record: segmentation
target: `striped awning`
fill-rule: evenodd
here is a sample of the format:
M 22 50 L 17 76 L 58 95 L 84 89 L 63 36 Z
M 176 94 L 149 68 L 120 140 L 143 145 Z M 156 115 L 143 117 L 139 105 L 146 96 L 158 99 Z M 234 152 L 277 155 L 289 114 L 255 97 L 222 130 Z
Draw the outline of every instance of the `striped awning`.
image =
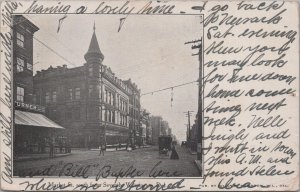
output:
M 54 128 L 61 129 L 65 129 L 45 116 L 41 114 L 37 113 L 28 112 L 17 110 L 15 110 L 15 124 L 20 125 L 32 126 L 41 127 Z

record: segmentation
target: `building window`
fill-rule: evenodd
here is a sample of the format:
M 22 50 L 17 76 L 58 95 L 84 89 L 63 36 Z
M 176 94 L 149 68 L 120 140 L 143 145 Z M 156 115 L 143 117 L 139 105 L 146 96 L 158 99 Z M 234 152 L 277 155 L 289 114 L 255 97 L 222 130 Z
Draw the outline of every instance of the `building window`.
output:
M 73 98 L 73 91 L 70 87 L 70 89 L 68 89 L 67 98 L 68 100 L 72 100 Z
M 93 76 L 93 67 L 89 67 L 88 71 L 89 69 L 89 76 Z
M 24 71 L 24 62 L 25 64 L 24 60 L 18 57 L 17 58 L 17 72 L 21 72 Z
M 107 121 L 107 111 L 106 109 L 104 113 L 105 115 L 105 116 L 104 120 Z
M 111 122 L 111 111 L 109 109 L 109 114 L 108 121 Z
M 48 92 L 46 92 L 45 97 L 45 102 L 46 104 L 50 103 L 50 93 Z
M 108 92 L 109 91 L 105 90 L 105 102 L 108 103 Z
M 91 98 L 92 94 L 94 87 L 93 85 L 89 85 L 89 95 Z
M 80 88 L 75 88 L 75 100 L 79 100 L 80 98 Z
M 102 86 L 100 85 L 99 87 L 99 84 L 97 90 L 98 88 L 97 92 L 99 89 L 99 99 L 102 100 Z
M 109 104 L 111 104 L 111 92 L 109 92 Z
M 17 101 L 24 102 L 24 88 L 20 87 L 17 87 Z
M 112 94 L 111 105 L 115 105 L 114 104 L 115 97 L 114 94 Z
M 31 71 L 33 70 L 33 65 L 31 63 L 27 63 L 27 69 Z
M 115 105 L 118 109 L 119 103 L 119 95 L 117 93 L 116 97 L 115 101 L 116 101 Z
M 17 32 L 17 45 L 21 47 L 24 47 L 24 35 L 21 34 Z
M 52 94 L 52 100 L 53 102 L 57 102 L 57 95 L 56 91 L 53 91 Z
M 112 112 L 112 122 L 115 123 L 115 112 Z

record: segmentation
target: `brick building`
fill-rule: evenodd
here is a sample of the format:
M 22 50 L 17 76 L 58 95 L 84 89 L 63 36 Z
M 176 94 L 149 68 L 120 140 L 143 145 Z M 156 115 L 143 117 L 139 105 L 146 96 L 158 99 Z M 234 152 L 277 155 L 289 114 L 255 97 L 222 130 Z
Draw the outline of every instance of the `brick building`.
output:
M 73 68 L 69 68 L 65 65 L 54 68 L 50 66 L 48 69 L 40 71 L 34 76 L 34 92 L 38 103 L 46 106 L 46 114 L 54 120 L 67 128 L 65 133 L 68 138 L 71 138 L 73 147 L 88 147 L 93 148 L 105 143 L 109 144 L 130 143 L 130 131 L 129 127 L 130 123 L 129 117 L 132 95 L 135 95 L 128 83 L 116 77 L 110 68 L 103 64 L 104 56 L 100 49 L 94 28 L 94 29 L 88 50 L 84 56 L 86 62 L 81 66 Z M 139 107 L 139 99 L 138 103 L 133 106 Z
M 61 135 L 64 128 L 58 124 L 49 119 L 45 113 L 45 106 L 37 105 L 35 99 L 33 81 L 33 39 L 34 33 L 40 29 L 22 15 L 15 15 L 13 19 L 13 75 L 14 79 L 13 84 L 14 118 L 14 153 L 16 156 L 31 153 L 44 153 L 48 152 L 50 143 L 58 144 L 58 142 L 62 142 L 62 140 L 58 140 L 58 136 Z

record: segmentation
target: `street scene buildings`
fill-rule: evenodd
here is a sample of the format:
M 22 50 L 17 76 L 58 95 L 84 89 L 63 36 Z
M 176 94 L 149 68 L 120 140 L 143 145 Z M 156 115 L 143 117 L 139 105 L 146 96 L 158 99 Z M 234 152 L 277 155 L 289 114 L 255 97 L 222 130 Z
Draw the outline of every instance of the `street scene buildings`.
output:
M 110 66 L 105 64 L 105 57 L 97 37 L 97 27 L 95 23 L 90 33 L 89 45 L 83 55 L 85 63 L 77 63 L 76 67 L 70 67 L 66 64 L 51 66 L 35 71 L 34 67 L 33 53 L 40 51 L 33 48 L 34 35 L 41 29 L 24 16 L 16 15 L 14 19 L 13 35 L 14 67 L 14 99 L 15 103 L 14 114 L 14 125 L 15 129 L 14 140 L 14 157 L 16 165 L 15 175 L 19 173 L 18 165 L 25 159 L 34 159 L 58 157 L 62 158 L 67 155 L 75 154 L 80 157 L 77 149 L 93 151 L 103 150 L 108 151 L 122 151 L 145 150 L 136 153 L 143 153 L 148 150 L 157 150 L 159 145 L 164 154 L 166 150 L 171 151 L 171 145 L 180 144 L 172 131 L 168 121 L 164 120 L 162 116 L 154 115 L 141 104 L 142 92 L 138 85 L 130 78 L 124 80 L 118 77 Z M 183 149 L 184 154 L 189 152 Z M 166 146 L 161 148 L 161 144 Z
M 13 61 L 14 65 L 13 67 L 14 75 L 14 93 L 13 98 L 15 107 L 14 110 L 15 124 L 14 139 L 15 143 L 14 152 L 16 156 L 24 154 L 39 153 L 50 153 L 50 157 L 56 149 L 58 153 L 68 153 L 66 142 L 62 136 L 65 127 L 63 127 L 47 117 L 45 103 L 39 103 L 42 105 L 37 105 L 34 95 L 33 72 L 33 39 L 34 33 L 38 31 L 38 27 L 24 17 L 15 17 L 15 23 L 23 23 L 20 25 L 15 25 L 13 31 L 14 39 L 13 43 L 14 53 Z M 56 142 L 60 147 L 55 149 L 53 145 Z M 65 143 L 64 148 L 62 148 L 62 143 Z

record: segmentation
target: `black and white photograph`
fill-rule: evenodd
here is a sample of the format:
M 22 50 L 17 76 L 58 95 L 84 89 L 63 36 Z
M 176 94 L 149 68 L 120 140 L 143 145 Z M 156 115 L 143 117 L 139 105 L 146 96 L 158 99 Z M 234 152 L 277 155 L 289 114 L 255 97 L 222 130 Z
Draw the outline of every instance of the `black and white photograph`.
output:
M 178 177 L 201 177 L 201 155 L 197 154 L 198 133 L 202 128 L 198 123 L 198 97 L 199 61 L 202 55 L 202 47 L 201 15 L 183 16 L 178 15 L 170 16 L 131 16 L 121 24 L 118 16 L 105 16 L 91 15 L 83 16 L 69 15 L 60 22 L 61 15 L 14 15 L 14 38 L 13 54 L 14 66 L 14 129 L 14 175 L 22 177 L 35 176 L 72 176 L 74 172 L 78 175 L 106 176 L 107 172 L 123 172 L 127 175 L 148 177 L 150 175 L 161 177 L 171 176 Z M 196 39 L 196 42 L 187 42 L 191 39 Z M 191 46 L 198 46 L 194 51 Z
M 0 17 L 0 123 L 1 127 L 0 138 L 0 189 L 9 191 L 299 191 L 299 94 L 299 63 L 300 59 L 299 16 L 299 0 L 284 1 L 216 0 L 207 1 L 193 0 L 149 1 L 145 0 L 83 1 L 45 1 L 17 0 L 1 2 Z

